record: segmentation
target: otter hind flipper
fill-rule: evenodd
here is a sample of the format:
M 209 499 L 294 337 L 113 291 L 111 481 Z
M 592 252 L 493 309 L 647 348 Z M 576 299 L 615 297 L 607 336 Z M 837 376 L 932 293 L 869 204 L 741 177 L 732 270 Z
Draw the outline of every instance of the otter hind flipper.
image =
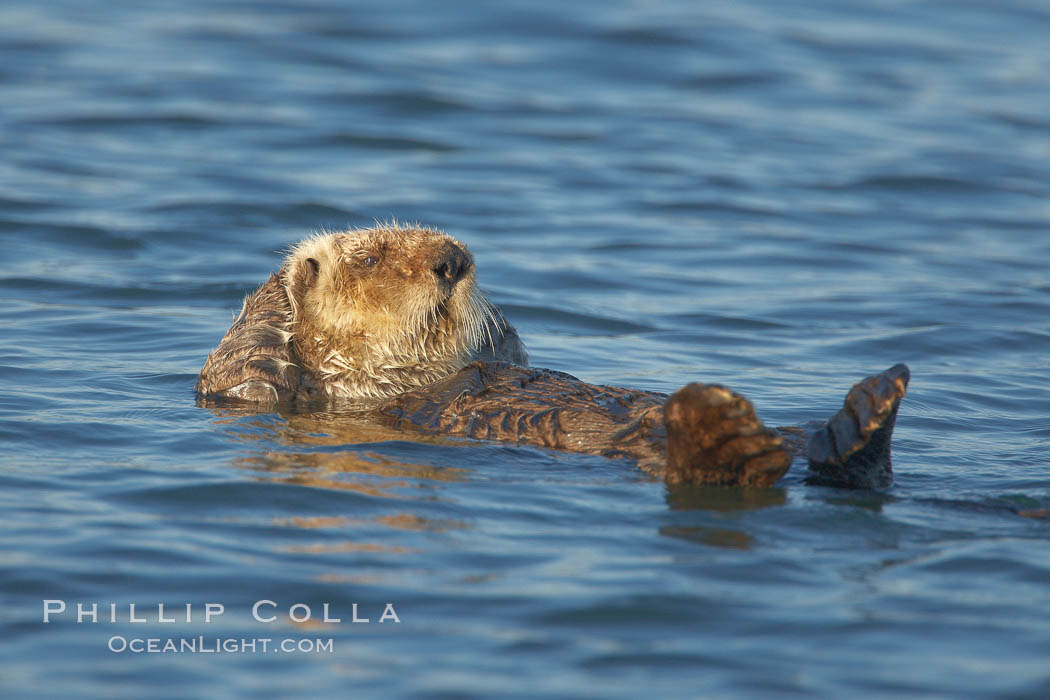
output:
M 901 399 L 905 396 L 910 376 L 907 366 L 898 364 L 881 373 L 866 378 L 851 388 L 841 409 L 823 426 L 810 437 L 806 450 L 811 473 L 807 481 L 814 484 L 867 489 L 888 488 L 893 482 L 891 459 L 891 439 Z
M 765 427 L 757 417 L 750 401 L 722 386 L 693 383 L 679 390 L 666 401 L 664 413 L 667 436 L 667 461 L 665 479 L 670 484 L 683 483 L 766 487 L 777 481 L 790 467 L 792 456 L 777 433 Z

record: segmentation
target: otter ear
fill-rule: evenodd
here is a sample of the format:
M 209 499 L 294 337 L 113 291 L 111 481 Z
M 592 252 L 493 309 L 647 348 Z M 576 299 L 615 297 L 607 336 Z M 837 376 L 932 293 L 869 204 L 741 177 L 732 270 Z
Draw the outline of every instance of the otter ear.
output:
M 309 288 L 317 281 L 320 271 L 320 265 L 317 259 L 311 257 L 299 260 L 292 264 L 285 274 L 285 285 L 294 305 L 298 305 Z
M 314 258 L 310 257 L 297 262 L 291 271 L 290 281 L 293 288 L 300 291 L 304 291 L 308 288 L 313 285 L 319 275 L 320 267 L 318 260 Z

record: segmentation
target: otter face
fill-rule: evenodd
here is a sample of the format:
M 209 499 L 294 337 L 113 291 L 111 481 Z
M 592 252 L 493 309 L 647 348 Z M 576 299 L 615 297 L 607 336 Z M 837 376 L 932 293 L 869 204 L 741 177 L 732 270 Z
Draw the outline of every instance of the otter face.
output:
M 281 272 L 293 311 L 293 339 L 304 369 L 316 373 L 335 394 L 350 396 L 386 396 L 433 381 L 466 365 L 472 352 L 491 340 L 490 331 L 497 314 L 477 288 L 473 258 L 463 245 L 450 236 L 429 228 L 389 226 L 318 236 L 296 245 Z

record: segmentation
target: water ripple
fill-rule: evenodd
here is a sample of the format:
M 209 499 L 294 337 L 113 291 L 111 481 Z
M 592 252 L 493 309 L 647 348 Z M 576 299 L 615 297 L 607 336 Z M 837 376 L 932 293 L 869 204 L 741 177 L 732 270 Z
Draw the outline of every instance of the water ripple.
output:
M 873 5 L 848 0 L 785 11 L 767 0 L 743 4 L 511 2 L 479 7 L 273 0 L 169 6 L 13 1 L 0 8 L 0 235 L 0 443 L 0 578 L 3 691 L 17 697 L 291 696 L 298 695 L 439 696 L 619 697 L 704 695 L 1045 696 L 1048 565 L 1050 284 L 1050 74 L 1045 61 L 1050 12 L 1036 0 Z M 804 459 L 773 490 L 669 489 L 624 462 L 522 446 L 409 435 L 344 409 L 258 411 L 196 404 L 195 375 L 241 303 L 298 237 L 394 217 L 442 226 L 472 247 L 482 283 L 517 326 L 537 362 L 599 382 L 670 392 L 689 381 L 721 382 L 748 395 L 768 424 L 827 418 L 856 379 L 903 360 L 914 376 L 894 434 L 895 488 L 876 495 L 806 486 Z M 110 635 L 333 638 L 333 654 L 121 655 L 105 650 Z M 228 613 L 211 625 L 40 623 L 41 599 L 127 604 L 223 602 Z M 249 608 L 256 599 L 371 610 L 395 602 L 401 625 L 254 623 Z

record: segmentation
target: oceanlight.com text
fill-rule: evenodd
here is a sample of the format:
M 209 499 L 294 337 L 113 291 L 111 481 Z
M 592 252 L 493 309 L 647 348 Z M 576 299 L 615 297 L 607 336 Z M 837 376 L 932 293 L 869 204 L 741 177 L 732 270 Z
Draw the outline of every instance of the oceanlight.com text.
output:
M 231 638 L 201 636 L 180 638 L 146 638 L 115 635 L 109 638 L 107 645 L 110 652 L 135 654 L 148 653 L 223 653 L 227 654 L 250 653 L 276 653 L 291 654 L 298 653 L 315 654 L 334 653 L 334 641 L 331 637 L 326 639 L 314 638 Z

